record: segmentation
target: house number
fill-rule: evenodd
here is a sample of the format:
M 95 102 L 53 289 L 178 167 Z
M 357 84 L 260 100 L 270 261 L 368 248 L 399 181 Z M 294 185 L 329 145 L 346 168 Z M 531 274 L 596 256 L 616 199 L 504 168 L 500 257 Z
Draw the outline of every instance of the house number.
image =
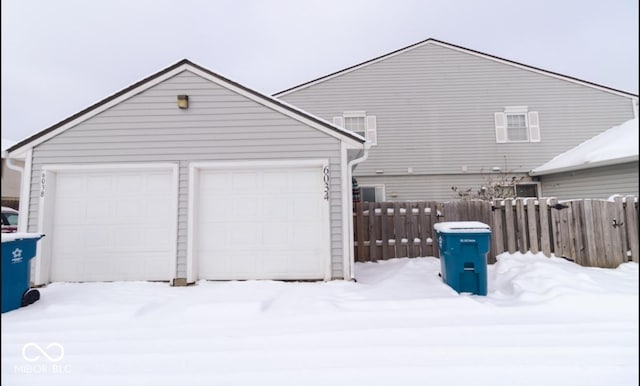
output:
M 325 166 L 323 170 L 324 193 L 324 199 L 328 201 L 329 199 L 329 167 Z
M 45 193 L 46 179 L 46 174 L 47 173 L 43 172 L 41 174 L 41 188 L 40 197 L 44 197 Z

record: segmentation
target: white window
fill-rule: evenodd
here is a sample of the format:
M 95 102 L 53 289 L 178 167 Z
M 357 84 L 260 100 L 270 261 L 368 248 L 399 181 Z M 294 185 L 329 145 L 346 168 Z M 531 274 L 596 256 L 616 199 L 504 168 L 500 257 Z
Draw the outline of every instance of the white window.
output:
M 385 188 L 383 184 L 379 185 L 361 186 L 360 189 L 360 201 L 365 202 L 381 202 L 385 201 Z
M 515 142 L 540 142 L 540 129 L 539 125 L 538 112 L 528 110 L 527 106 L 514 106 L 512 107 L 506 107 L 503 112 L 497 112 L 494 114 L 496 135 L 496 142 L 500 143 Z
M 333 117 L 333 124 L 354 132 L 364 137 L 370 145 L 377 145 L 377 139 L 376 116 L 371 115 L 367 115 L 365 111 L 345 111 L 342 116 Z
M 523 183 L 517 183 L 513 185 L 500 185 L 495 187 L 494 197 L 498 198 L 511 198 L 515 197 L 526 198 L 539 198 L 540 184 L 537 182 L 525 182 Z

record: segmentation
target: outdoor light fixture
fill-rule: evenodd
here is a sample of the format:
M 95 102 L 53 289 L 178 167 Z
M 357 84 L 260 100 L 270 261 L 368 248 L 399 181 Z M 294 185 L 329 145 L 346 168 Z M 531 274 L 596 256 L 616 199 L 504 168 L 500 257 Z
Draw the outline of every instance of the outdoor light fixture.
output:
M 180 109 L 187 109 L 189 106 L 189 99 L 188 95 L 178 95 L 177 98 L 177 104 Z

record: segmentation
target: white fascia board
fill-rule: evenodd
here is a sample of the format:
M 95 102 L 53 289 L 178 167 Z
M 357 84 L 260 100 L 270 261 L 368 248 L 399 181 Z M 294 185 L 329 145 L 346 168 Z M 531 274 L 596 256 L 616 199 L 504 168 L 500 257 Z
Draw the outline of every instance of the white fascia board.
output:
M 621 164 L 640 160 L 638 155 L 633 155 L 631 156 L 601 161 L 585 163 L 563 167 L 558 168 L 544 169 L 534 169 L 528 174 L 531 176 L 539 176 L 574 171 L 594 168 L 599 167 L 609 166 Z

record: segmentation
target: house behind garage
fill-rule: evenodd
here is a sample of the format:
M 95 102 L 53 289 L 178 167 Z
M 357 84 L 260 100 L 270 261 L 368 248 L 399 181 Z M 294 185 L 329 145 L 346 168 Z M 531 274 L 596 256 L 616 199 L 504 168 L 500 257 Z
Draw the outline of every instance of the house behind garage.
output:
M 363 151 L 363 138 L 279 101 L 253 91 L 185 59 L 113 95 L 8 149 L 8 156 L 26 159 L 22 182 L 30 187 L 22 198 L 20 231 L 45 233 L 33 262 L 31 278 L 35 285 L 58 281 L 156 280 L 182 284 L 199 280 L 258 279 L 325 280 L 351 277 L 349 241 L 351 214 L 351 173 L 347 164 Z

